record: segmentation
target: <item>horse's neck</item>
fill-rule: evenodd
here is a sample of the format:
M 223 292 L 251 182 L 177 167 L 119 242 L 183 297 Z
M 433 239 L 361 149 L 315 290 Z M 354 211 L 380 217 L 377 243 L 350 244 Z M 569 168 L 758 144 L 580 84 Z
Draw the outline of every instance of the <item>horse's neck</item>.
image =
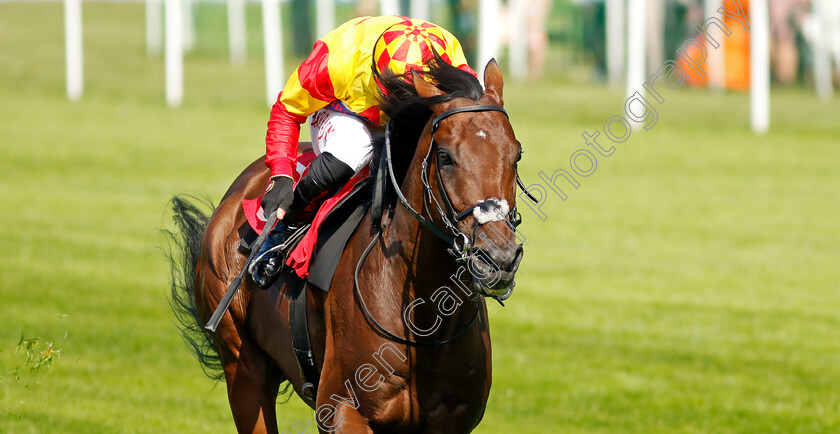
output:
M 391 222 L 386 233 L 386 245 L 398 246 L 399 253 L 393 258 L 400 263 L 398 268 L 411 295 L 409 302 L 421 299 L 429 306 L 441 303 L 444 296 L 457 297 L 457 301 L 461 303 L 457 310 L 451 314 L 449 323 L 463 326 L 465 319 L 460 321 L 459 317 L 473 317 L 476 307 L 476 301 L 469 300 L 470 284 L 470 274 L 465 265 L 456 263 L 454 257 L 446 250 L 452 247 L 419 222 L 402 204 L 398 203 Z M 428 218 L 424 210 L 424 186 L 421 180 L 421 167 L 422 159 L 428 149 L 428 143 L 421 141 L 401 188 L 407 200 L 414 210 Z M 415 314 L 426 310 L 433 319 L 438 309 L 425 309 L 415 309 Z M 435 223 L 441 230 L 446 231 L 440 223 Z M 450 295 L 438 291 L 448 291 Z
M 452 257 L 447 251 L 450 246 L 426 227 L 400 203 L 398 203 L 390 226 L 390 237 L 401 245 L 406 259 L 414 266 L 407 268 L 442 276 L 437 279 L 445 283 L 449 272 L 455 272 L 458 268 Z M 425 212 L 424 199 L 424 186 L 421 179 L 422 161 L 429 147 L 428 139 L 424 137 L 420 144 L 405 176 L 401 189 L 408 202 L 414 210 L 427 218 L 431 217 Z M 442 225 L 437 225 L 443 230 Z

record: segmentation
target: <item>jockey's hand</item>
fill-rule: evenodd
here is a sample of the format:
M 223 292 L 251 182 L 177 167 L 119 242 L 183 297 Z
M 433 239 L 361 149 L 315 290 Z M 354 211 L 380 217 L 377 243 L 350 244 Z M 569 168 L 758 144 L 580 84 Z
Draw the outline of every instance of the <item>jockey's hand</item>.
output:
M 278 221 L 282 219 L 285 212 L 291 204 L 294 198 L 293 191 L 293 179 L 285 175 L 277 175 L 271 178 L 261 203 L 263 209 L 264 217 L 267 219 L 272 212 L 277 211 L 277 215 Z

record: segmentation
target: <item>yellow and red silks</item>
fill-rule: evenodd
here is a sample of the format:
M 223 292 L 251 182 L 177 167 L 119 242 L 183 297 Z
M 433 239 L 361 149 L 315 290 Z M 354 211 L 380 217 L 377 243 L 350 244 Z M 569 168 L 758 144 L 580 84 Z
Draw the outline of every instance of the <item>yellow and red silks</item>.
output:
M 315 43 L 311 53 L 292 75 L 272 108 L 266 136 L 266 164 L 271 171 L 271 175 L 292 175 L 295 165 L 300 128 L 308 116 L 325 107 L 359 116 L 374 125 L 383 125 L 387 120 L 386 115 L 379 110 L 378 89 L 372 70 L 375 45 L 380 36 L 390 28 L 399 28 L 405 43 L 394 44 L 397 34 L 388 35 L 390 42 L 380 53 L 377 64 L 381 69 L 384 64 L 395 70 L 406 67 L 406 59 L 419 52 L 425 62 L 431 50 L 422 42 L 426 36 L 438 53 L 453 65 L 472 74 L 477 75 L 468 65 L 459 42 L 451 33 L 425 21 L 394 16 L 356 18 L 340 26 Z

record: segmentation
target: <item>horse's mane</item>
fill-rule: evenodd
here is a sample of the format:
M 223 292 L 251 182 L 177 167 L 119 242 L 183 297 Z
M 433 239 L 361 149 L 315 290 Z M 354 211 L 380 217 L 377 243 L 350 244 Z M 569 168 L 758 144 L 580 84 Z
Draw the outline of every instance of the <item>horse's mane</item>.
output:
M 427 63 L 428 70 L 421 73 L 427 81 L 431 82 L 445 94 L 426 98 L 419 96 L 413 84 L 410 72 L 400 77 L 387 68 L 384 73 L 380 73 L 374 68 L 374 75 L 380 84 L 380 108 L 391 118 L 394 123 L 404 127 L 408 124 L 426 123 L 431 115 L 430 105 L 442 103 L 458 98 L 466 98 L 476 102 L 483 96 L 483 89 L 477 78 L 467 72 L 449 64 L 435 52 L 432 60 Z
M 374 66 L 373 73 L 380 86 L 380 109 L 390 117 L 391 127 L 391 137 L 395 177 L 401 183 L 413 156 L 422 131 L 432 114 L 431 106 L 464 97 L 476 103 L 484 94 L 483 89 L 477 78 L 465 71 L 451 65 L 444 60 L 435 52 L 432 60 L 427 63 L 427 71 L 421 72 L 425 79 L 445 93 L 442 95 L 425 98 L 418 94 L 412 82 L 411 72 L 399 77 L 389 69 L 380 74 Z M 381 146 L 375 146 L 374 173 L 378 162 Z

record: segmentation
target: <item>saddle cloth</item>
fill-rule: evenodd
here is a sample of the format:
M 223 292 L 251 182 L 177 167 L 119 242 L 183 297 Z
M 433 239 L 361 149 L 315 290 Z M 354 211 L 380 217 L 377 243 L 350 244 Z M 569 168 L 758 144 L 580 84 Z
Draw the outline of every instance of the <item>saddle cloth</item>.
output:
M 349 197 L 357 185 L 361 186 L 360 182 L 369 177 L 369 168 L 365 167 L 341 188 L 335 195 L 324 202 L 316 214 L 309 230 L 289 255 L 286 264 L 293 269 L 296 274 L 303 279 L 308 279 L 310 272 L 310 267 L 318 241 L 318 236 L 323 222 L 333 211 L 342 204 L 345 198 Z M 243 199 L 242 204 L 245 215 L 249 225 L 257 234 L 261 233 L 266 224 L 261 207 L 262 196 L 254 199 Z M 309 165 L 315 157 L 314 152 L 308 151 L 299 155 L 297 171 L 293 175 L 296 184 L 306 173 Z M 323 290 L 328 290 L 329 286 L 325 287 L 321 286 Z

